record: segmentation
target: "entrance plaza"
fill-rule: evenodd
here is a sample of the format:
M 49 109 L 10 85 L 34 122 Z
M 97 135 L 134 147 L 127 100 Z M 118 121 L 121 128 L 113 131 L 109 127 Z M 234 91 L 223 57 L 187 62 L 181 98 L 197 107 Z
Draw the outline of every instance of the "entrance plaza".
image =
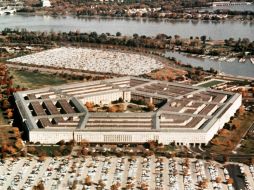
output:
M 77 83 L 20 92 L 15 93 L 16 102 L 25 131 L 28 140 L 32 142 L 39 142 L 49 144 L 58 142 L 62 140 L 68 141 L 73 140 L 78 142 L 85 141 L 97 143 L 142 143 L 152 140 L 156 140 L 160 143 L 167 144 L 174 142 L 180 145 L 201 144 L 207 144 L 213 137 L 235 113 L 240 106 L 242 101 L 241 95 L 229 92 L 219 91 L 206 88 L 183 85 L 176 83 L 145 79 L 134 77 L 122 77 L 118 78 L 97 81 Z M 150 107 L 144 111 L 139 111 L 139 109 L 128 109 L 124 107 L 133 108 L 130 105 L 143 108 Z M 111 109 L 117 106 L 123 109 Z M 103 112 L 98 110 L 106 108 Z

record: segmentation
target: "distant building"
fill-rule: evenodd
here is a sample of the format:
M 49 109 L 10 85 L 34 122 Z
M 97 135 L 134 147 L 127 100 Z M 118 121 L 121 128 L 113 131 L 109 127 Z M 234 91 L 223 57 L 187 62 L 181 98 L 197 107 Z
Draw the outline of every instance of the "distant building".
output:
M 50 7 L 51 5 L 51 4 L 49 0 L 42 0 L 42 7 Z
M 241 105 L 243 97 L 239 94 L 197 87 L 162 81 L 152 80 L 134 77 L 122 77 L 112 79 L 63 85 L 59 86 L 19 92 L 14 94 L 17 106 L 28 140 L 33 142 L 50 143 L 56 143 L 62 140 L 68 141 L 73 140 L 79 142 L 83 140 L 96 143 L 142 143 L 152 140 L 156 140 L 161 143 L 166 144 L 173 142 L 183 145 L 202 144 L 207 144 L 213 137 L 230 119 Z M 154 111 L 146 112 L 137 112 L 133 111 L 121 112 L 89 112 L 86 106 L 86 102 L 92 102 L 99 105 L 108 104 L 120 98 L 125 102 L 141 101 L 150 104 L 159 105 Z

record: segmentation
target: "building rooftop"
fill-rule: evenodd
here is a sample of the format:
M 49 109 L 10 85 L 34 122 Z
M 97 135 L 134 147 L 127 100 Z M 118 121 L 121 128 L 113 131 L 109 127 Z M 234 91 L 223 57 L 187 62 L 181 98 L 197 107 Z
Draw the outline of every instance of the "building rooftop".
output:
M 97 81 L 68 84 L 59 86 L 19 92 L 15 93 L 16 103 L 23 121 L 28 125 L 28 130 L 51 130 L 55 129 L 60 130 L 73 130 L 92 131 L 97 130 L 104 131 L 143 131 L 161 131 L 180 130 L 191 131 L 208 130 L 221 115 L 226 112 L 229 107 L 235 100 L 240 95 L 228 92 L 219 91 L 198 87 L 188 86 L 176 83 L 159 81 L 133 77 L 123 77 Z M 112 101 L 118 100 L 118 98 L 122 98 L 127 102 L 135 100 L 141 100 L 147 104 L 152 103 L 158 105 L 158 109 L 149 112 L 137 113 L 126 111 L 114 113 L 108 112 L 89 112 L 85 105 L 86 102 L 98 102 L 102 104 L 108 104 Z

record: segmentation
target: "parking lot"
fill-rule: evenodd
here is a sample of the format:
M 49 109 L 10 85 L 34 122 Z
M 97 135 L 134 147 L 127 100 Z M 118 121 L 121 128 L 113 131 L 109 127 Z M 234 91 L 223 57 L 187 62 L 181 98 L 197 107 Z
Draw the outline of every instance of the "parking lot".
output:
M 225 166 L 215 162 L 193 159 L 157 157 L 153 156 L 144 158 L 139 156 L 125 157 L 104 157 L 104 156 L 80 158 L 70 157 L 52 158 L 47 158 L 43 161 L 40 161 L 35 158 L 28 158 L 10 159 L 0 162 L 0 189 L 27 189 L 31 189 L 41 181 L 46 189 L 83 189 L 90 190 L 102 187 L 101 189 L 112 189 L 112 185 L 119 189 L 125 188 L 128 189 L 152 189 L 165 190 L 169 189 L 178 190 L 193 190 L 203 186 L 203 189 L 216 190 L 222 189 L 229 190 L 234 189 L 234 183 L 231 183 L 235 176 L 231 176 L 231 172 L 228 170 L 233 164 Z M 254 185 L 254 165 L 249 166 L 235 163 L 236 166 L 239 167 L 239 175 L 242 175 L 245 188 L 250 190 Z
M 111 73 L 127 75 L 139 75 L 149 73 L 154 70 L 164 68 L 163 64 L 158 60 L 152 57 L 133 53 L 106 50 L 85 48 L 70 48 L 62 47 L 60 48 L 52 49 L 36 53 L 15 58 L 8 60 L 11 62 L 22 63 L 27 65 L 42 66 L 57 68 L 61 68 L 81 70 L 107 73 Z

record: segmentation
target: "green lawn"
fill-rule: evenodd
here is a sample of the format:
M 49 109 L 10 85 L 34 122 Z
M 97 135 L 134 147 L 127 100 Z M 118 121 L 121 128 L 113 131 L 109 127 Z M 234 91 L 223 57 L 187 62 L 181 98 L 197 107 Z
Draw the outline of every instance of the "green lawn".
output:
M 54 75 L 52 74 L 48 74 L 37 72 L 24 71 L 18 70 L 14 70 L 10 69 L 10 75 L 14 76 L 14 85 L 19 85 L 22 87 L 31 89 L 42 88 L 40 87 L 59 85 L 64 84 L 71 81 L 69 81 L 59 76 Z
M 205 83 L 198 85 L 200 87 L 205 87 L 206 88 L 214 86 L 219 84 L 224 83 L 224 81 L 214 80 L 210 81 L 209 81 Z

